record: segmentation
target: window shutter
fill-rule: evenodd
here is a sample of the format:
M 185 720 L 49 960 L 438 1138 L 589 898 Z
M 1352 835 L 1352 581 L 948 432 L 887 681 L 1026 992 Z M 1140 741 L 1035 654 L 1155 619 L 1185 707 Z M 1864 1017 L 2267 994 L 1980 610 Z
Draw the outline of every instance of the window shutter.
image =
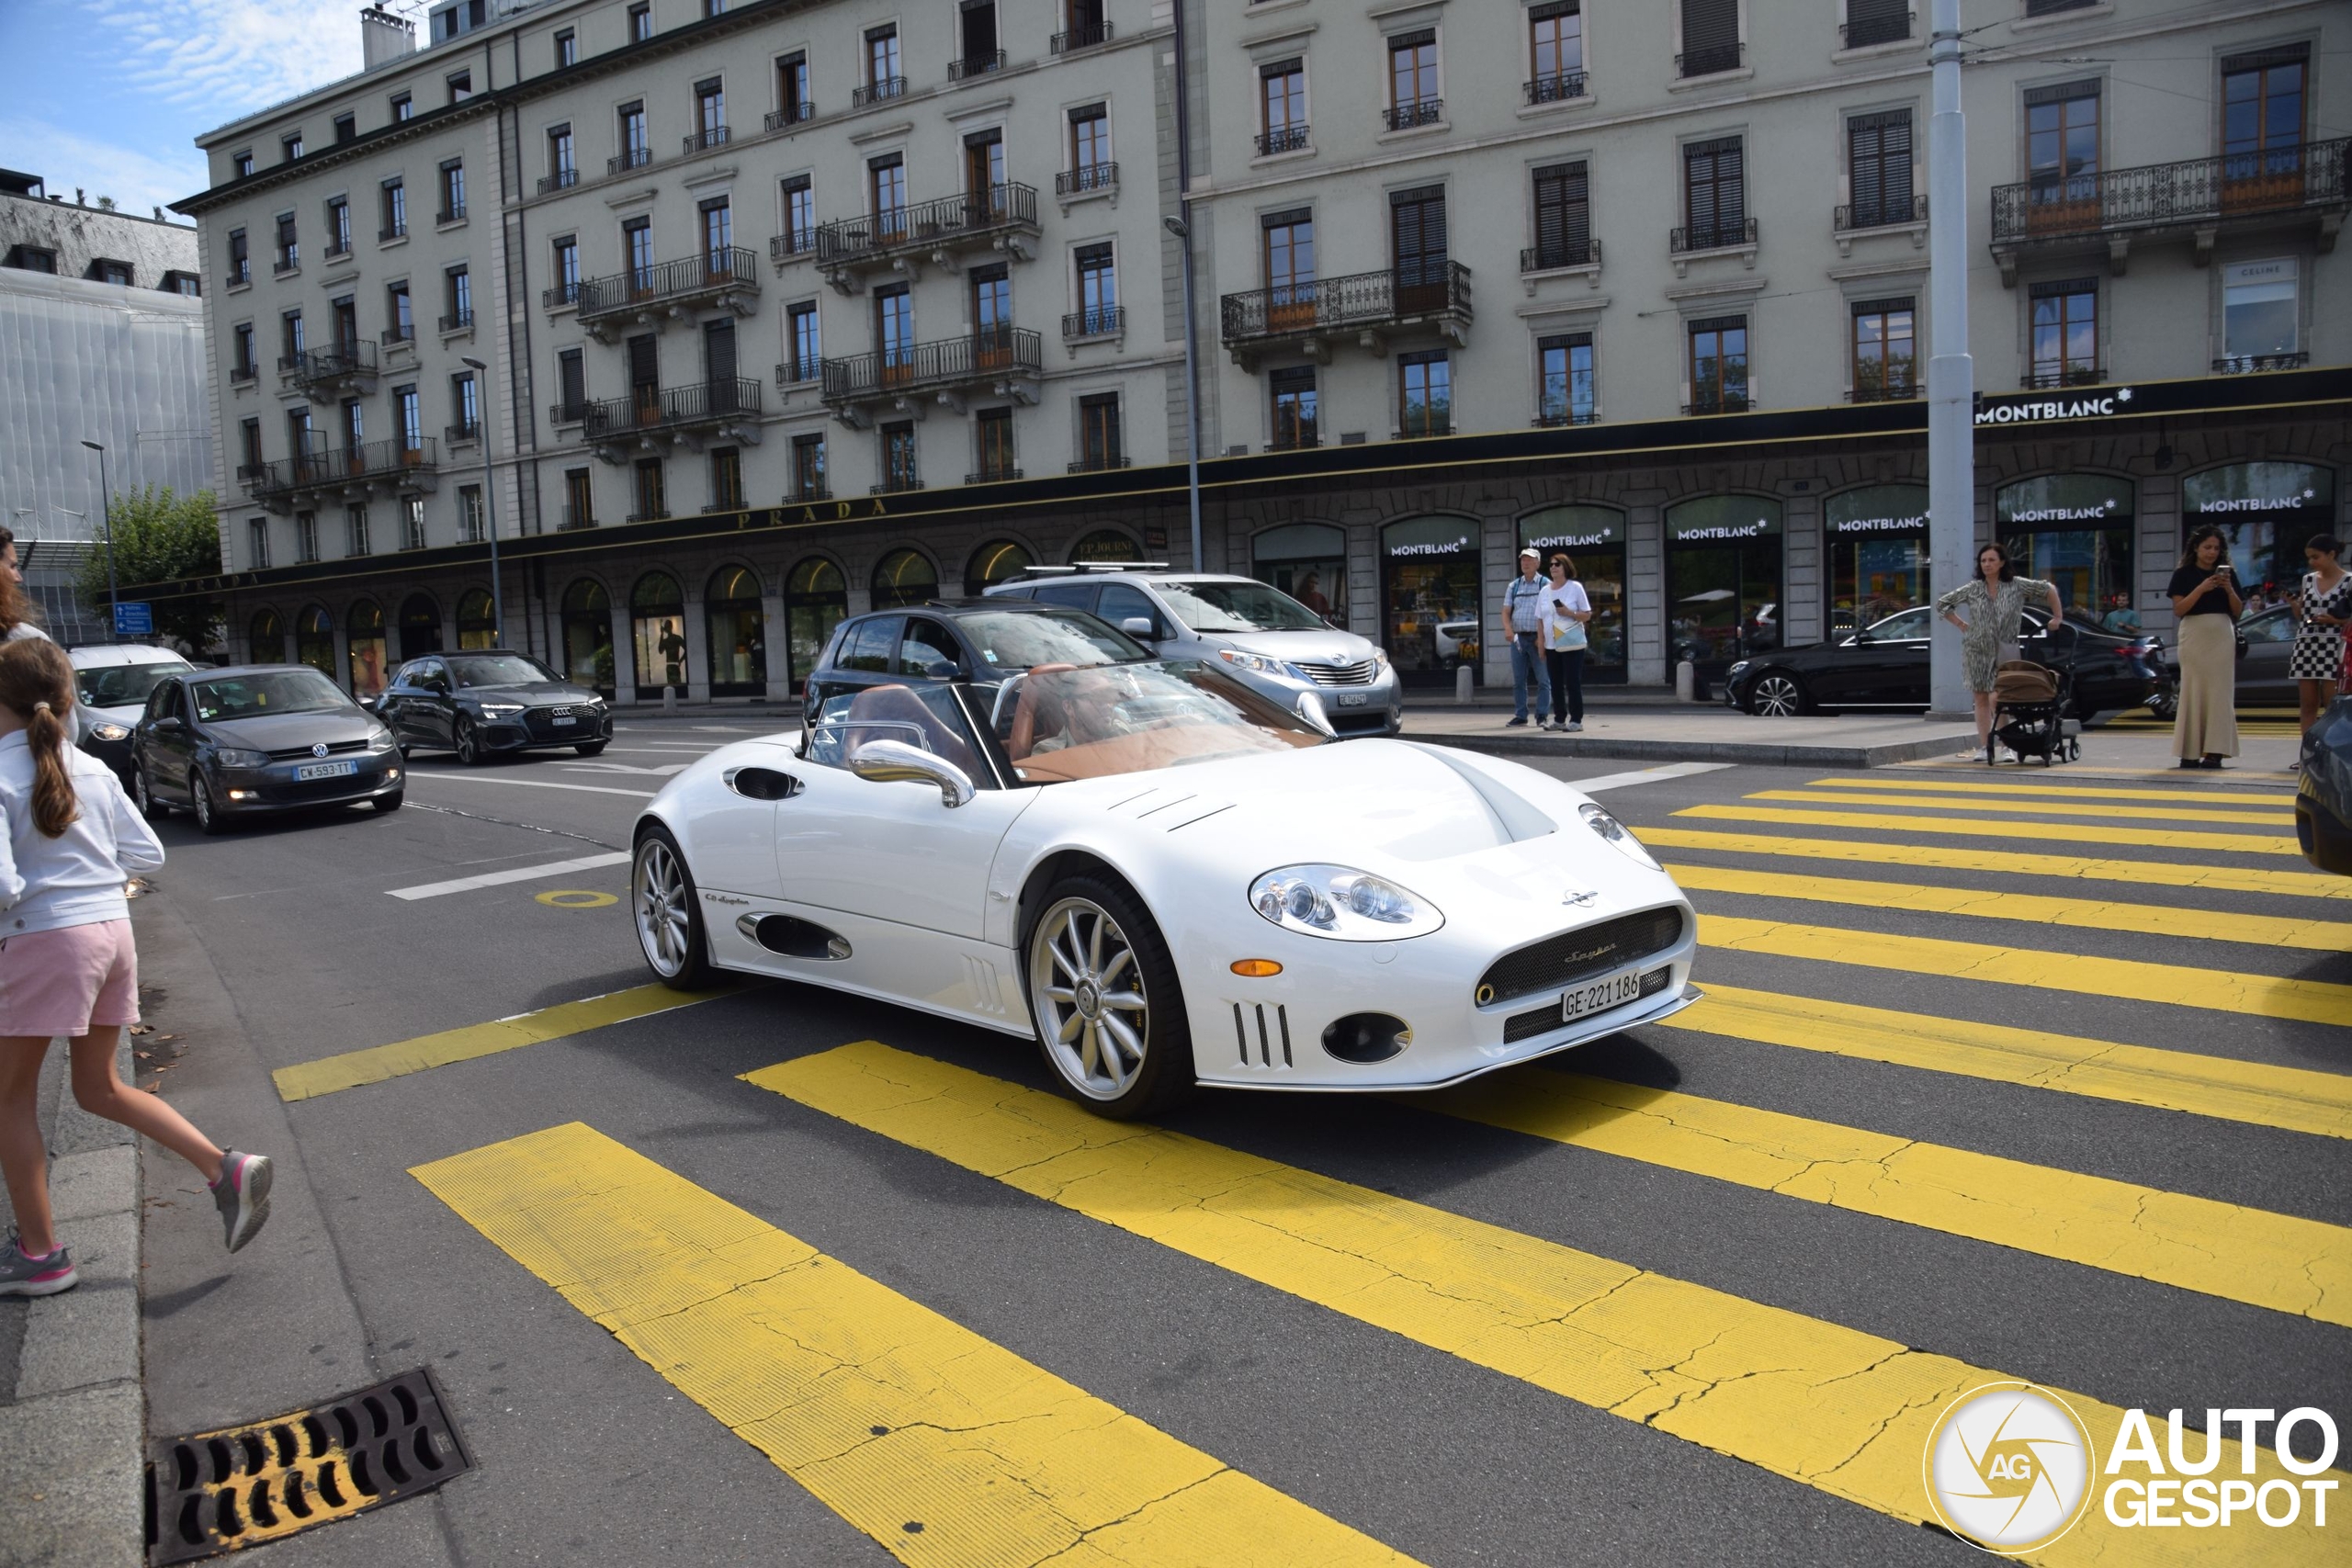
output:
M 576 409 L 585 402 L 584 361 L 580 350 L 567 350 L 560 356 L 561 400 L 568 409 Z
M 1737 0 L 1681 0 L 1682 52 L 1687 57 L 1715 50 L 1731 51 L 1739 44 Z
M 1587 165 L 1581 162 L 1540 167 L 1533 171 L 1538 263 L 1543 265 L 1576 265 L 1584 254 L 1589 241 L 1589 186 Z
M 1847 0 L 1846 44 L 1849 47 L 1861 47 L 1907 39 L 1910 35 L 1910 0 Z
M 658 366 L 655 338 L 650 334 L 628 339 L 628 358 L 632 388 L 658 387 Z
M 707 376 L 714 388 L 723 388 L 731 394 L 737 376 L 736 339 L 733 321 L 723 319 L 705 323 L 706 358 Z

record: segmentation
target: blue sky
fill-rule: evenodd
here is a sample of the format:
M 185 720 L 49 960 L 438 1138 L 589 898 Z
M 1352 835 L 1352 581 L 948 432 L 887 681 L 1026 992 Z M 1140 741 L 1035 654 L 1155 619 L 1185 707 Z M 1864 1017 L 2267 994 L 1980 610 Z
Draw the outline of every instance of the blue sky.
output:
M 42 175 L 51 194 L 110 195 L 121 209 L 140 214 L 192 194 L 209 182 L 192 139 L 198 133 L 359 70 L 359 0 L 0 0 L 0 165 Z M 396 3 L 388 8 L 420 15 L 424 7 Z

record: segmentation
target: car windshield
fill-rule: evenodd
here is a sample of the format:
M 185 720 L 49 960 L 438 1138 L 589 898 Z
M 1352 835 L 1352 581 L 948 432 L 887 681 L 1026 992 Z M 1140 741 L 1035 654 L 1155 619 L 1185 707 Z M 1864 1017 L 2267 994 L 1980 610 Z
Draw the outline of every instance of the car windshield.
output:
M 494 655 L 450 659 L 449 662 L 458 688 L 497 687 L 557 681 L 560 678 L 537 660 L 518 655 Z
M 77 669 L 78 702 L 96 708 L 144 705 L 155 686 L 168 677 L 191 671 L 194 667 L 183 661 L 162 661 Z
M 324 675 L 312 670 L 268 671 L 206 680 L 192 684 L 196 711 L 200 721 L 215 722 L 276 715 L 341 711 L 356 705 Z
M 1163 599 L 1185 626 L 1196 632 L 1214 634 L 1296 630 L 1329 630 L 1329 624 L 1307 607 L 1269 585 L 1252 581 L 1179 581 L 1156 583 Z
M 1025 670 L 1043 665 L 1093 666 L 1150 660 L 1148 650 L 1110 625 L 1080 611 L 982 612 L 960 616 L 958 624 L 987 662 L 1003 670 Z
M 1006 684 L 995 704 L 995 728 L 1018 779 L 1045 784 L 1133 773 L 1221 758 L 1278 752 L 1323 743 L 1326 732 L 1197 660 L 1168 660 L 1110 667 L 1035 669 Z

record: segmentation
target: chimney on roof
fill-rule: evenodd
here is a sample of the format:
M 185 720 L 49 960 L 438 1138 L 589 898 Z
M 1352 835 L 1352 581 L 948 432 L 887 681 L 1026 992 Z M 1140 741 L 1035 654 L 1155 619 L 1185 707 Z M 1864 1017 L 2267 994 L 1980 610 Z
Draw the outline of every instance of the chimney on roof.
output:
M 368 70 L 411 53 L 414 48 L 414 27 L 412 21 L 396 16 L 377 6 L 371 6 L 362 10 L 360 18 L 363 37 L 363 67 Z
M 79 206 L 87 206 L 84 187 L 75 187 L 75 203 Z

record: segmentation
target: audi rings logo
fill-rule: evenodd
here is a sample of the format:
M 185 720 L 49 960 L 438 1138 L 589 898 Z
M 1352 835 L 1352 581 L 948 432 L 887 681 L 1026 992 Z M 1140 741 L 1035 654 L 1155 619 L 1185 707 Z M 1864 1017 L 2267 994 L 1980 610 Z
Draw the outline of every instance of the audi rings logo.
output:
M 1957 1398 L 1939 1417 L 1927 1443 L 1923 1466 L 1928 1494 L 1939 1521 L 1956 1535 L 1996 1555 L 2014 1556 L 2036 1550 L 2064 1536 L 2080 1519 L 2088 1504 L 2094 1464 L 2089 1431 L 2069 1405 L 2049 1391 L 2026 1382 L 2004 1381 L 1984 1384 Z
M 329 748 L 325 742 L 315 742 L 311 749 L 311 754 L 316 758 L 324 758 L 329 755 Z

